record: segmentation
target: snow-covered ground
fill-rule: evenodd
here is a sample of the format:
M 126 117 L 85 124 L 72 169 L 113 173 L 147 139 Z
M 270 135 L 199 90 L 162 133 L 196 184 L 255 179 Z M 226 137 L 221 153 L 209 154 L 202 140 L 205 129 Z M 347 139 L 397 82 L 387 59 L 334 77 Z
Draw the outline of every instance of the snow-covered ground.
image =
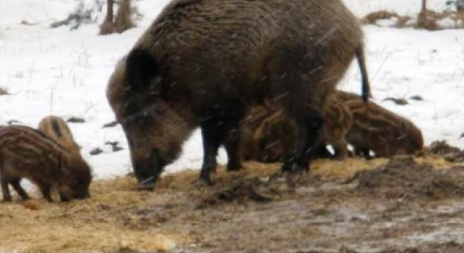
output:
M 36 126 L 42 117 L 52 114 L 68 118 L 72 116 L 85 118 L 86 124 L 69 124 L 77 141 L 83 147 L 82 153 L 92 166 L 97 177 L 106 178 L 131 172 L 130 159 L 124 135 L 119 126 L 112 128 L 101 128 L 104 124 L 114 120 L 114 116 L 107 102 L 105 93 L 107 81 L 117 61 L 126 54 L 150 23 L 169 1 L 165 0 L 143 0 L 134 2 L 143 16 L 138 22 L 138 27 L 119 35 L 98 36 L 98 25 L 104 17 L 104 12 L 97 14 L 98 23 L 84 25 L 70 32 L 70 27 L 48 28 L 52 22 L 66 18 L 82 1 L 70 0 L 0 0 L 0 87 L 8 89 L 11 96 L 0 96 L 0 125 L 14 119 L 30 126 Z M 397 113 L 410 119 L 422 129 L 427 143 L 443 139 L 462 148 L 464 143 L 459 137 L 464 130 L 464 66 L 464 31 L 454 30 L 434 32 L 365 26 L 367 58 L 375 101 Z M 383 9 L 396 11 L 401 14 L 415 15 L 420 7 L 420 0 L 344 0 L 350 9 L 360 17 L 372 11 Z M 179 160 L 168 167 L 167 171 L 200 167 L 202 156 L 200 135 L 197 131 L 185 145 L 183 154 Z M 360 88 L 359 71 L 354 63 L 340 86 L 343 89 L 358 92 Z M 423 97 L 424 101 L 408 100 L 410 105 L 400 106 L 382 100 L 387 97 L 409 98 L 415 94 Z M 429 0 L 429 6 L 435 10 L 445 10 L 445 0 Z M 110 146 L 103 145 L 108 141 L 119 141 L 124 150 L 113 154 Z M 89 151 L 98 147 L 104 150 L 103 154 L 96 156 L 89 155 Z M 95 0 L 86 0 L 83 6 L 91 6 Z M 219 161 L 226 162 L 225 154 L 221 152 Z

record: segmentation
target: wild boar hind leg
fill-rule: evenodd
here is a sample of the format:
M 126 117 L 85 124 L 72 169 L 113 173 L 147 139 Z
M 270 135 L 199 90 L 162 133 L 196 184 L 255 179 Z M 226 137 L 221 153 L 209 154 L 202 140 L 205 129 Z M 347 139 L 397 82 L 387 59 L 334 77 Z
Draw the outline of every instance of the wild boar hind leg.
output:
M 309 171 L 310 164 L 310 160 L 315 154 L 319 146 L 320 138 L 320 134 L 323 122 L 322 114 L 317 110 L 308 108 L 307 110 L 302 110 L 300 114 L 295 116 L 296 138 L 295 148 L 285 160 L 281 168 L 282 172 L 294 172 Z
M 240 131 L 239 129 L 235 129 L 229 132 L 224 145 L 228 157 L 227 170 L 228 171 L 237 171 L 242 169 L 243 168 L 242 161 L 242 151 L 240 145 L 241 141 L 240 136 Z
M 37 181 L 36 184 L 39 188 L 42 194 L 43 198 L 50 202 L 53 202 L 53 200 L 51 196 L 51 189 L 52 187 L 50 183 L 42 181 Z
M 332 87 L 326 87 L 321 81 L 323 73 L 319 73 L 320 69 L 323 64 L 319 63 L 317 59 L 311 59 L 311 55 L 305 46 L 291 48 L 284 48 L 273 60 L 269 61 L 270 84 L 272 92 L 273 100 L 282 106 L 287 116 L 294 120 L 295 124 L 295 136 L 296 141 L 293 152 L 291 152 L 285 157 L 284 162 L 281 168 L 282 172 L 294 172 L 309 171 L 310 160 L 316 152 L 320 144 L 320 137 L 323 124 L 323 117 L 321 107 L 325 89 L 329 89 Z

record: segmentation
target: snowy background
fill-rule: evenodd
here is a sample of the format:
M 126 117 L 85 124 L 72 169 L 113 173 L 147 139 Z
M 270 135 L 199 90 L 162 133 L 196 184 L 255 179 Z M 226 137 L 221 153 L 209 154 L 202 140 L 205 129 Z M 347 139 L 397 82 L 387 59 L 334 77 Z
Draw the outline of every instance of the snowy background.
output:
M 96 12 L 97 23 L 83 25 L 79 29 L 71 31 L 69 25 L 53 29 L 49 28 L 51 23 L 65 19 L 82 2 L 84 7 L 95 6 L 96 1 L 56 0 L 0 0 L 0 87 L 7 89 L 12 95 L 0 97 L 0 126 L 11 120 L 17 120 L 23 124 L 35 127 L 42 118 L 51 114 L 60 116 L 66 119 L 73 116 L 85 118 L 86 124 L 69 124 L 76 140 L 83 147 L 82 153 L 92 166 L 97 177 L 106 178 L 131 172 L 130 158 L 124 135 L 120 127 L 102 128 L 103 125 L 114 120 L 114 116 L 107 102 L 105 92 L 108 79 L 117 61 L 126 54 L 147 27 L 169 1 L 165 0 L 143 0 L 133 2 L 143 16 L 137 23 L 138 27 L 121 34 L 98 37 L 99 25 L 104 18 L 106 7 L 102 5 L 102 12 Z M 464 148 L 464 141 L 459 138 L 464 129 L 464 30 L 452 30 L 433 32 L 409 29 L 398 29 L 364 26 L 368 66 L 375 101 L 389 109 L 410 119 L 422 129 L 427 145 L 435 140 L 446 140 L 451 144 Z M 359 18 L 375 10 L 391 10 L 401 14 L 416 15 L 420 8 L 421 0 L 343 0 Z M 168 167 L 167 171 L 199 167 L 202 159 L 201 140 L 197 131 L 184 146 L 184 153 L 178 161 Z M 354 63 L 341 84 L 340 89 L 358 92 L 360 88 L 359 71 Z M 382 101 L 385 97 L 408 98 L 415 95 L 422 96 L 423 101 L 408 100 L 409 105 L 399 106 L 389 101 Z M 438 11 L 446 9 L 445 0 L 429 0 L 429 8 Z M 110 146 L 104 145 L 108 141 L 119 141 L 124 150 L 113 154 Z M 97 156 L 88 155 L 93 148 L 100 148 L 105 152 Z M 221 151 L 220 161 L 225 162 L 225 154 Z

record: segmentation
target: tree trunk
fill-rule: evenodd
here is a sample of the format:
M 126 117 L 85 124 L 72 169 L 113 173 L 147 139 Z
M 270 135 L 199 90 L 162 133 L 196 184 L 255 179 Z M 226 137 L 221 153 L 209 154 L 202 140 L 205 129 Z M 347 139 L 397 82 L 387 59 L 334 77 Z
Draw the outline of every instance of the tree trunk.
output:
M 422 7 L 421 12 L 424 13 L 426 12 L 427 8 L 426 4 L 427 6 L 427 0 L 422 0 Z
M 107 13 L 105 19 L 103 23 L 100 27 L 100 35 L 105 35 L 109 34 L 114 33 L 115 29 L 115 25 L 113 21 L 114 20 L 113 15 L 114 17 L 113 12 L 114 0 L 107 0 Z
M 107 0 L 107 14 L 105 20 L 105 22 L 113 22 L 113 12 L 114 0 Z
M 134 27 L 134 25 L 131 18 L 132 15 L 131 2 L 130 0 L 121 0 L 121 2 L 116 17 L 115 24 L 115 28 L 116 32 L 121 33 L 133 27 Z

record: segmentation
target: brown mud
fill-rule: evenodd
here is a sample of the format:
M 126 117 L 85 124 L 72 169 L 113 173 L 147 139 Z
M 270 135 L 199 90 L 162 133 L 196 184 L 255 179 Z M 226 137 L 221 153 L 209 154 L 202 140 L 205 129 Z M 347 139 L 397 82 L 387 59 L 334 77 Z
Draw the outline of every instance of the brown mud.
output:
M 215 176 L 216 183 L 212 186 L 205 186 L 197 183 L 198 171 L 188 171 L 164 176 L 153 192 L 137 190 L 135 179 L 128 177 L 96 181 L 91 186 L 91 199 L 66 203 L 48 203 L 35 195 L 33 200 L 25 202 L 17 201 L 0 205 L 0 252 L 106 252 L 110 253 L 155 252 L 282 252 L 297 253 L 338 252 L 342 253 L 367 252 L 400 252 L 404 253 L 421 252 L 464 252 L 464 169 L 460 164 L 447 161 L 441 156 L 428 153 L 418 157 L 397 157 L 391 160 L 383 159 L 366 160 L 349 158 L 344 162 L 321 160 L 315 161 L 311 174 L 288 178 L 273 178 L 279 170 L 279 164 L 247 163 L 244 171 L 228 173 L 221 167 Z

